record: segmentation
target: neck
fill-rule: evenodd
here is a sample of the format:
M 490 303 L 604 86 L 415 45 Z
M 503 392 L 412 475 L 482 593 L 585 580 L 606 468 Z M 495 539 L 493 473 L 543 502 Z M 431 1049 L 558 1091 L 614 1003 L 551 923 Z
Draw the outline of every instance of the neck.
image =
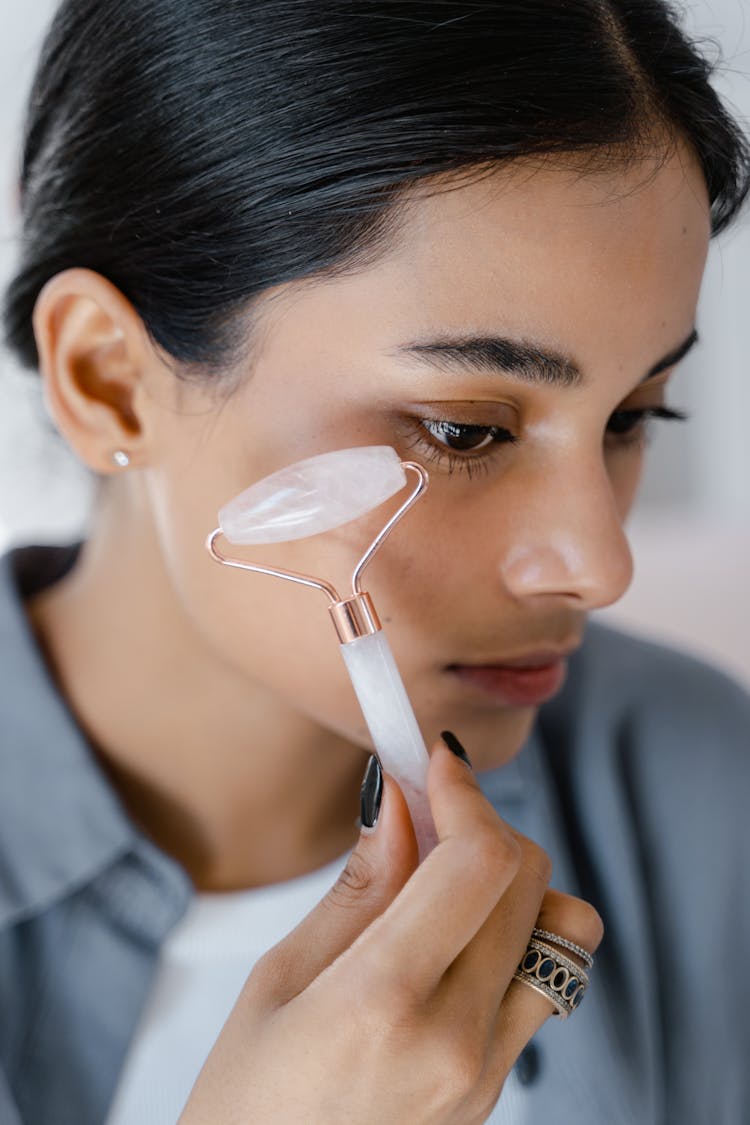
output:
M 30 617 L 60 688 L 134 821 L 156 844 L 183 864 L 198 889 L 219 891 L 268 884 L 302 874 L 332 860 L 354 845 L 357 837 L 358 792 L 367 755 L 224 664 L 193 629 L 170 584 L 153 530 L 108 518 L 106 503 L 96 513 L 89 539 L 70 575 L 29 602 Z

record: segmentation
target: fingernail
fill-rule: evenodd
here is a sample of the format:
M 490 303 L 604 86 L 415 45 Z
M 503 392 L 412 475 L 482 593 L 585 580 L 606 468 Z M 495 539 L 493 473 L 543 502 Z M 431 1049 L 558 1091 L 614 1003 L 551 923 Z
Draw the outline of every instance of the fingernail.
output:
M 382 770 L 377 757 L 374 753 L 368 761 L 361 788 L 360 797 L 360 817 L 361 825 L 365 828 L 374 828 L 378 819 L 382 797 L 383 787 L 383 781 Z
M 446 731 L 441 732 L 441 738 L 454 755 L 458 757 L 468 765 L 470 769 L 473 768 L 469 757 L 466 751 L 456 736 L 450 731 Z

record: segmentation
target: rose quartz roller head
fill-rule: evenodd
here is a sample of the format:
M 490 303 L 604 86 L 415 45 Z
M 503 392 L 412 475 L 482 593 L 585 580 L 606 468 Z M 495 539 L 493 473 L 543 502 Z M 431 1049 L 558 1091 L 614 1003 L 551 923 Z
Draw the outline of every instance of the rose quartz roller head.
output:
M 207 548 L 217 562 L 249 571 L 268 574 L 319 589 L 326 595 L 343 656 L 382 767 L 398 781 L 409 807 L 418 841 L 420 862 L 438 841 L 426 796 L 428 753 L 387 639 L 369 595 L 360 588 L 363 571 L 395 525 L 426 490 L 429 476 L 420 464 L 401 461 L 393 448 L 382 446 L 335 451 L 301 461 L 254 484 L 221 509 L 218 528 L 208 537 Z M 351 596 L 342 599 L 329 583 L 308 575 L 253 564 L 225 556 L 216 545 L 221 535 L 236 546 L 288 541 L 322 533 L 361 517 L 402 490 L 407 483 L 407 470 L 418 477 L 413 491 L 376 537 L 353 571 Z

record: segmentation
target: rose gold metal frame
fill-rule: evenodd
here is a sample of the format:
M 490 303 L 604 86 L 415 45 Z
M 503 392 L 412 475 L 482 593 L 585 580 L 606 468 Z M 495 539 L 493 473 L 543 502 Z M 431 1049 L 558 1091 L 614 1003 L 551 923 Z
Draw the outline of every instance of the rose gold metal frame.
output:
M 341 599 L 335 588 L 328 582 L 310 575 L 246 562 L 223 554 L 217 546 L 217 541 L 223 534 L 221 528 L 216 529 L 207 537 L 206 546 L 214 560 L 224 565 L 252 572 L 266 574 L 317 589 L 324 593 L 329 600 L 329 608 L 340 643 L 348 643 L 358 637 L 375 633 L 382 628 L 369 594 L 362 590 L 361 584 L 364 571 L 396 525 L 427 489 L 429 482 L 427 471 L 416 462 L 407 461 L 401 463 L 404 470 L 412 470 L 418 477 L 416 485 L 407 499 L 389 520 L 370 545 L 355 567 L 352 578 L 352 597 Z

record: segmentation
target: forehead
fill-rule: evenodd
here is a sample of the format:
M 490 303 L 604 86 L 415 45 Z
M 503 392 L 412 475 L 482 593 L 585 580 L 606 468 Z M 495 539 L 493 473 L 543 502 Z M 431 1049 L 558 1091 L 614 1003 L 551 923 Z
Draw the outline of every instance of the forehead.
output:
M 621 351 L 625 362 L 646 368 L 690 333 L 710 236 L 709 202 L 702 172 L 690 149 L 678 144 L 668 156 L 586 172 L 561 159 L 518 161 L 487 173 L 481 180 L 430 193 L 418 187 L 408 200 L 388 250 L 376 265 L 322 282 L 318 279 L 289 286 L 276 326 L 308 334 L 307 345 L 331 355 L 368 350 L 383 352 L 428 333 L 498 331 L 532 338 L 578 356 L 584 367 Z M 635 355 L 633 339 L 640 341 L 642 354 Z
M 567 166 L 564 161 L 520 161 L 489 174 L 479 182 L 423 198 L 417 195 L 405 218 L 389 261 L 405 276 L 410 276 L 422 292 L 439 301 L 447 299 L 451 306 L 465 294 L 484 308 L 501 299 L 505 308 L 518 306 L 518 313 L 532 299 L 548 300 L 557 292 L 586 288 L 590 295 L 605 284 L 616 301 L 636 288 L 684 288 L 685 271 L 701 273 L 710 235 L 709 203 L 702 173 L 690 150 L 679 145 L 667 158 L 587 173 Z

